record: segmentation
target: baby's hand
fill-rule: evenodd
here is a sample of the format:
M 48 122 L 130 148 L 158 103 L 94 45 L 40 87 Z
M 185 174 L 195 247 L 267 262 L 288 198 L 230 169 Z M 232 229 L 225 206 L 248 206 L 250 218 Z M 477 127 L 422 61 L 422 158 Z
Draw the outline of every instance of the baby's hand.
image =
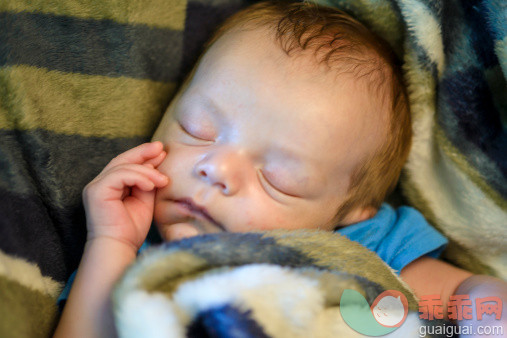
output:
M 155 191 L 159 188 L 166 186 L 169 181 L 168 177 L 159 172 L 156 168 L 162 162 L 166 155 L 161 142 L 154 142 L 140 145 L 119 155 L 110 162 L 97 177 L 86 186 L 83 191 L 83 198 L 87 220 L 88 240 L 101 237 L 109 237 L 123 242 L 131 246 L 137 251 L 145 239 L 149 230 L 153 216 Z

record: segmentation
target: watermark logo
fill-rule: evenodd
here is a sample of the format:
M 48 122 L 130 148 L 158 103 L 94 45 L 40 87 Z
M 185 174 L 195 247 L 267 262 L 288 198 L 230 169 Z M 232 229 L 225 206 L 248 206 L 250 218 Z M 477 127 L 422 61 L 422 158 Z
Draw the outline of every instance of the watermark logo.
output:
M 400 291 L 394 290 L 388 290 L 381 293 L 374 301 L 370 307 L 367 301 L 359 292 L 349 289 L 345 289 L 342 294 L 340 301 L 340 311 L 343 319 L 350 327 L 359 333 L 370 336 L 379 336 L 387 334 L 395 330 L 402 325 L 405 320 L 408 313 L 408 302 L 406 298 Z
M 404 323 L 408 314 L 408 299 L 398 290 L 388 290 L 381 293 L 370 306 L 367 301 L 359 292 L 349 289 L 344 289 L 340 301 L 340 312 L 345 322 L 358 333 L 369 336 L 381 336 L 394 331 Z M 457 320 L 470 319 L 475 315 L 478 321 L 483 320 L 484 316 L 500 320 L 502 316 L 503 305 L 500 297 L 487 297 L 471 299 L 469 295 L 451 295 L 447 304 L 447 317 L 445 315 L 443 302 L 440 295 L 428 295 L 420 297 L 419 305 L 419 318 L 430 322 L 439 319 Z M 435 325 L 421 325 L 419 329 L 420 337 L 432 334 L 451 336 L 455 334 L 503 335 L 504 326 L 461 325 L 463 326 L 448 325 L 444 324 Z
M 461 295 L 454 295 L 450 296 L 447 309 L 448 311 L 448 318 L 455 320 L 472 319 L 473 305 L 469 295 L 465 294 Z M 419 306 L 420 318 L 429 320 L 440 319 L 444 319 L 443 302 L 440 295 L 428 295 L 420 297 Z M 502 300 L 498 297 L 475 298 L 475 307 L 477 316 L 477 320 L 482 320 L 483 315 L 494 315 L 496 320 L 501 319 L 502 309 Z
M 408 313 L 408 302 L 405 296 L 400 292 L 396 290 L 387 290 L 382 293 L 376 298 L 371 307 L 372 312 L 376 321 L 383 326 L 388 327 L 399 327 L 405 320 Z

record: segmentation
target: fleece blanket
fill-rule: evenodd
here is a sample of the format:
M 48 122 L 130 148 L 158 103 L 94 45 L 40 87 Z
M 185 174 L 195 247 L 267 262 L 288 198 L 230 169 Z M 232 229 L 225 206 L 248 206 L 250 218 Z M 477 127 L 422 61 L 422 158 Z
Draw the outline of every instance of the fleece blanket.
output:
M 174 91 L 200 54 L 200 49 L 218 23 L 244 5 L 242 0 L 209 1 L 205 0 L 96 1 L 67 0 L 45 1 L 19 0 L 0 0 L 0 337 L 50 337 L 58 316 L 55 300 L 72 272 L 77 268 L 84 246 L 86 231 L 81 195 L 82 189 L 115 155 L 150 139 Z
M 55 300 L 68 277 L 77 267 L 85 240 L 85 223 L 80 191 L 113 156 L 150 138 L 176 88 L 197 58 L 203 43 L 218 23 L 246 4 L 241 0 L 129 0 L 110 2 L 63 0 L 52 1 L 0 0 L 0 337 L 50 336 L 58 316 Z M 402 182 L 402 190 L 410 204 L 421 210 L 431 223 L 449 237 L 451 244 L 445 254 L 447 260 L 473 271 L 507 278 L 506 259 L 507 222 L 506 145 L 507 4 L 502 0 L 319 0 L 324 4 L 341 8 L 354 15 L 391 43 L 403 61 L 413 117 L 414 143 Z
M 477 273 L 491 274 L 507 279 L 507 37 L 507 2 L 503 0 L 410 0 L 375 1 L 320 0 L 320 3 L 338 7 L 350 12 L 391 43 L 402 59 L 406 83 L 408 87 L 414 134 L 412 147 L 401 183 L 402 189 L 410 204 L 418 208 L 433 225 L 449 238 L 450 244 L 444 254 L 446 259 L 461 267 Z
M 421 326 L 442 325 L 446 323 L 419 319 L 419 310 L 415 297 L 389 266 L 379 259 L 377 255 L 360 245 L 332 232 L 304 230 L 293 231 L 277 230 L 262 233 L 226 233 L 201 236 L 163 245 L 144 252 L 142 256 L 126 273 L 115 289 L 113 299 L 116 322 L 119 337 L 364 337 L 356 331 L 377 336 L 387 334 L 399 337 L 418 337 Z M 407 314 L 402 326 L 392 328 L 378 325 L 369 306 L 386 290 L 397 290 L 407 297 Z M 353 292 L 360 293 L 363 303 L 345 298 Z M 378 303 L 386 313 L 394 308 Z M 403 305 L 399 306 L 403 318 Z M 394 309 L 389 315 L 394 317 Z

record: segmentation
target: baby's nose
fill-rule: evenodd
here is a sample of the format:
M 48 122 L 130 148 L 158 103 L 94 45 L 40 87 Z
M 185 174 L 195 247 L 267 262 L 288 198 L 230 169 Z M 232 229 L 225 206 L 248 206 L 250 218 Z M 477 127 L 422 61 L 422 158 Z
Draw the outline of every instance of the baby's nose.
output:
M 195 175 L 212 186 L 217 187 L 224 195 L 231 196 L 238 192 L 245 180 L 249 167 L 252 167 L 252 164 L 242 150 L 226 148 L 224 149 L 218 149 L 211 153 L 209 153 L 195 165 L 194 174 Z

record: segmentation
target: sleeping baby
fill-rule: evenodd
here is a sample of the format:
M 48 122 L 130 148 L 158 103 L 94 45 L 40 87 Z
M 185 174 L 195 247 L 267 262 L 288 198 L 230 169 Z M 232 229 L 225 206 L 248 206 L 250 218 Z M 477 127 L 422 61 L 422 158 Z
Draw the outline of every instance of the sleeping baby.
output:
M 455 293 L 467 293 L 472 297 L 499 296 L 507 301 L 507 288 L 505 282 L 486 276 L 476 276 L 436 259 L 446 244 L 446 239 L 431 227 L 416 210 L 406 207 L 394 209 L 383 202 L 396 184 L 410 148 L 411 126 L 407 96 L 395 57 L 387 44 L 354 19 L 339 10 L 304 3 L 258 3 L 234 15 L 214 35 L 196 66 L 171 104 L 154 136 L 154 142 L 141 145 L 115 157 L 83 191 L 88 233 L 84 254 L 57 331 L 56 336 L 110 336 L 114 331 L 109 296 L 114 283 L 134 260 L 154 220 L 163 239 L 168 241 L 209 233 L 280 229 L 319 229 L 342 234 L 374 251 L 402 277 L 418 296 L 440 294 L 443 300 Z

